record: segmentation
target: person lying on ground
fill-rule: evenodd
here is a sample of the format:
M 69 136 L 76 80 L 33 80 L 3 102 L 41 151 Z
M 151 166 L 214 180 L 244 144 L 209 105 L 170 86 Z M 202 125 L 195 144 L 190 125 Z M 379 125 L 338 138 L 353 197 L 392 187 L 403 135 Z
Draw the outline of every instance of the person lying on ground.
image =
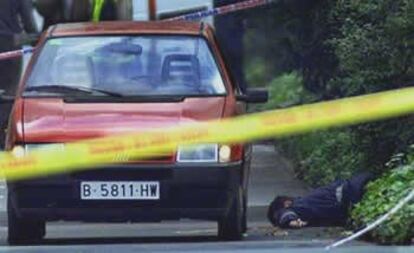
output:
M 275 226 L 283 228 L 301 228 L 307 226 L 341 226 L 346 224 L 348 218 L 349 210 L 357 203 L 361 200 L 364 193 L 364 189 L 366 184 L 373 179 L 372 173 L 362 173 L 346 180 L 338 180 L 326 186 L 315 189 L 304 197 L 277 196 L 270 204 L 267 215 L 271 223 Z

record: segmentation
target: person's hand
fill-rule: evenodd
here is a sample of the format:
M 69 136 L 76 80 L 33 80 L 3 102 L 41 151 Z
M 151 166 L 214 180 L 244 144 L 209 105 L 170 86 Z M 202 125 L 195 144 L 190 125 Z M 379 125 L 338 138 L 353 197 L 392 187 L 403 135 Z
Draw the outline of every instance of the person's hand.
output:
M 302 219 L 296 219 L 298 220 L 293 220 L 289 222 L 289 227 L 294 228 L 300 228 L 304 227 L 309 223 L 301 220 Z

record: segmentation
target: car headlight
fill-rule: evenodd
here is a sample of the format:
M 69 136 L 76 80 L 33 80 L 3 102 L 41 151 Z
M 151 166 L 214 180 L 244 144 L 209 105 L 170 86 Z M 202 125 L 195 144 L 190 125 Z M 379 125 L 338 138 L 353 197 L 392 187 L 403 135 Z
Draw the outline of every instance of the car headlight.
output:
M 223 163 L 230 162 L 231 160 L 232 150 L 230 146 L 226 145 L 221 145 L 219 149 L 219 161 Z
M 177 155 L 177 162 L 183 163 L 200 162 L 218 162 L 218 145 L 216 144 L 201 144 L 199 145 L 191 145 L 181 146 L 178 148 Z
M 64 144 L 60 143 L 55 143 L 57 144 L 26 144 L 25 147 L 24 145 L 26 154 L 27 154 L 33 151 L 38 150 L 63 150 L 64 148 Z
M 226 163 L 232 161 L 232 156 L 233 152 L 232 147 L 228 145 L 208 144 L 202 144 L 198 145 L 194 145 L 180 146 L 177 153 L 177 162 L 185 163 L 204 162 L 217 163 L 215 162 Z
M 17 157 L 18 158 L 25 156 L 25 148 L 22 146 L 14 146 L 11 152 L 13 156 Z
M 63 150 L 64 148 L 64 144 L 25 144 L 27 145 L 19 146 L 19 145 L 14 147 L 12 150 L 12 154 L 17 157 L 21 157 L 32 152 L 36 150 L 46 150 L 48 149 L 53 150 L 51 149 L 56 150 L 56 149 Z

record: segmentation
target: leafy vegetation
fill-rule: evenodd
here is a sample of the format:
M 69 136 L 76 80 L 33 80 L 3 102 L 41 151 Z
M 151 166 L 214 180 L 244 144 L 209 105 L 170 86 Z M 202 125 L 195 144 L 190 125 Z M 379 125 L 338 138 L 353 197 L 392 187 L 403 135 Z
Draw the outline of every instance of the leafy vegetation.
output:
M 372 222 L 387 212 L 392 208 L 402 199 L 407 196 L 414 186 L 414 153 L 412 149 L 408 156 L 401 154 L 394 156 L 388 164 L 388 166 L 391 170 L 379 179 L 371 183 L 367 187 L 367 191 L 363 199 L 352 211 L 352 218 L 354 227 L 357 228 Z M 377 228 L 367 238 L 385 244 L 403 244 L 410 243 L 414 233 L 413 229 L 414 221 L 414 202 L 410 202 L 382 225 Z
M 314 186 L 321 186 L 326 185 L 337 178 L 348 178 L 357 171 L 361 170 L 360 166 L 362 154 L 354 143 L 354 137 L 349 130 L 334 129 L 297 136 L 286 139 L 277 140 L 277 146 L 295 162 L 297 176 Z
M 303 86 L 303 80 L 301 75 L 297 72 L 292 72 L 283 74 L 273 79 L 268 85 L 269 94 L 270 94 L 268 103 L 262 105 L 262 109 L 268 109 L 281 108 L 289 106 L 293 104 L 298 104 L 303 102 L 304 100 L 309 101 L 315 99 L 315 95 L 305 90 Z

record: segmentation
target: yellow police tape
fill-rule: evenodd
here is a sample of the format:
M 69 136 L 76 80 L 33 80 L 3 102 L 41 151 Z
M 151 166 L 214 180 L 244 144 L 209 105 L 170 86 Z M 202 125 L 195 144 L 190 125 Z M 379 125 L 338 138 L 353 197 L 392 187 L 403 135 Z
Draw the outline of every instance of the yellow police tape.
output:
M 414 88 L 406 88 L 397 90 L 368 95 L 325 102 L 242 116 L 236 118 L 223 120 L 188 124 L 180 126 L 139 133 L 132 133 L 66 144 L 64 149 L 40 149 L 22 157 L 15 157 L 10 153 L 0 154 L 0 168 L 8 180 L 25 179 L 40 176 L 46 176 L 58 173 L 70 172 L 92 168 L 96 168 L 100 165 L 125 161 L 119 157 L 137 160 L 149 158 L 155 155 L 172 153 L 178 145 L 200 143 L 222 143 L 226 144 L 246 142 L 264 138 L 285 136 L 335 126 L 341 126 L 400 116 L 414 112 Z

